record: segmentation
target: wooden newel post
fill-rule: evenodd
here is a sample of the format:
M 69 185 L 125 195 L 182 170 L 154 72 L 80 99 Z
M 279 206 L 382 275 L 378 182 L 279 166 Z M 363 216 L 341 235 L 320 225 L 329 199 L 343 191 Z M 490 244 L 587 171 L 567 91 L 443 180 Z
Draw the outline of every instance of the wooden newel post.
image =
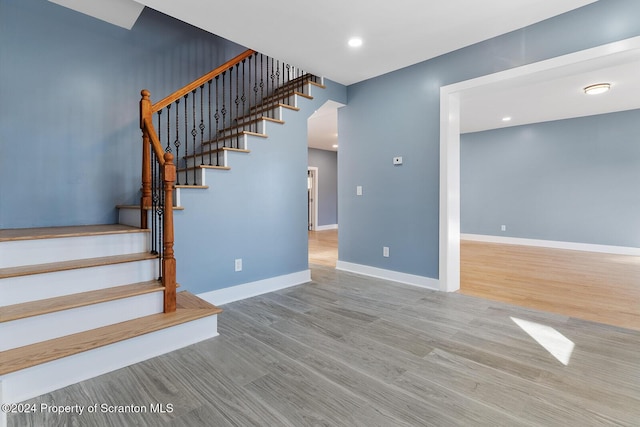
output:
M 150 92 L 146 89 L 141 91 L 140 112 L 140 127 L 142 131 L 142 191 L 140 203 L 141 219 L 141 229 L 148 229 L 147 218 L 147 210 L 152 206 L 151 181 L 152 177 L 151 172 L 150 138 L 144 123 L 145 119 L 152 120 L 152 112 L 150 98 Z
M 173 155 L 170 153 L 164 153 L 163 177 L 165 197 L 165 204 L 163 208 L 164 227 L 163 252 L 163 284 L 165 288 L 164 307 L 164 313 L 176 311 L 176 262 L 174 256 L 174 239 L 173 208 L 173 189 L 176 178 L 176 168 L 173 162 Z

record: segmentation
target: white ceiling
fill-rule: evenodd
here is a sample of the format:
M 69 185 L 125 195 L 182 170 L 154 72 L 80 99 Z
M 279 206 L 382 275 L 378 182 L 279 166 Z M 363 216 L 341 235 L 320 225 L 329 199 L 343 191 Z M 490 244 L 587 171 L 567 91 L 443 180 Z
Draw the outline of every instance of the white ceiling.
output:
M 461 98 L 461 132 L 466 133 L 504 127 L 594 115 L 640 108 L 640 48 L 621 53 L 613 53 L 599 58 L 544 72 L 498 84 L 484 86 L 479 89 L 465 91 Z M 611 84 L 611 91 L 598 95 L 586 95 L 583 89 L 588 85 L 607 82 Z M 507 116 L 512 118 L 509 122 L 503 122 L 502 118 Z
M 526 26 L 596 1 L 594 0 L 399 0 L 389 1 L 355 0 L 326 0 L 318 2 L 303 2 L 299 0 L 279 0 L 275 2 L 260 0 L 226 1 L 196 0 L 135 0 L 145 5 L 239 44 L 293 64 L 315 74 L 324 76 L 336 82 L 348 85 L 432 58 L 440 55 Z M 363 37 L 364 43 L 360 49 L 349 48 L 346 41 L 353 36 Z
M 276 3 L 259 0 L 228 1 L 194 0 L 118 0 L 118 3 L 142 4 L 240 44 L 296 65 L 308 71 L 346 85 L 387 73 L 540 21 L 591 3 L 596 0 L 396 0 L 392 2 L 373 2 L 369 0 L 333 0 L 304 4 L 298 0 L 280 0 Z M 605 59 L 511 82 L 508 86 L 490 87 L 466 93 L 461 100 L 461 130 L 466 132 L 630 109 L 640 108 L 639 55 L 614 56 Z M 309 119 L 309 143 L 311 147 L 334 150 L 331 146 L 337 143 L 337 104 L 327 104 Z M 98 0 L 51 0 L 107 21 L 113 20 L 113 8 Z M 581 91 L 584 86 L 603 81 L 612 82 L 612 90 L 603 96 L 588 98 Z M 359 49 L 350 48 L 346 41 L 353 36 L 361 36 L 365 42 Z M 140 8 L 131 7 L 131 17 L 124 20 L 135 22 Z M 505 114 L 514 118 L 508 124 L 500 121 Z M 83 10 L 90 3 L 95 5 L 90 12 Z M 125 15 L 125 8 L 120 8 L 116 15 Z

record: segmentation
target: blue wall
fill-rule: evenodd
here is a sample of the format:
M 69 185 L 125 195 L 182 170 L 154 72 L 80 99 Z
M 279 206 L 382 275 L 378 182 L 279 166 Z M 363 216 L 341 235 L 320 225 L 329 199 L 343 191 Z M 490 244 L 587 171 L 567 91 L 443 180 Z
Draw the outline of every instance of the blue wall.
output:
M 141 150 L 140 132 L 138 128 L 138 105 L 141 88 L 150 89 L 153 100 L 158 100 L 244 50 L 240 46 L 148 9 L 144 10 L 131 32 L 44 0 L 0 0 L 0 176 L 0 228 L 113 223 L 117 221 L 115 204 L 136 203 L 139 198 Z
M 467 233 L 609 245 L 640 247 L 640 145 L 637 140 L 640 133 L 640 110 L 629 111 L 466 134 L 461 136 L 461 232 Z M 502 224 L 508 226 L 505 232 L 499 231 Z
M 308 166 L 318 167 L 318 215 L 317 226 L 333 225 L 338 224 L 337 209 L 337 163 L 338 153 L 334 151 L 322 150 L 310 148 L 308 151 Z
M 347 106 L 339 110 L 340 161 L 338 166 L 339 204 L 339 260 L 433 278 L 438 278 L 439 222 L 439 91 L 442 86 L 619 40 L 640 35 L 640 2 L 633 0 L 601 0 L 590 5 L 536 24 L 382 76 L 349 86 Z M 404 156 L 404 166 L 392 167 L 392 156 Z M 391 258 L 382 258 L 382 246 L 390 246 Z M 363 196 L 356 196 L 356 185 L 363 185 Z
M 185 289 L 195 294 L 308 270 L 307 195 L 307 119 L 328 100 L 344 103 L 346 99 L 346 87 L 326 80 L 326 90 L 313 88 L 313 100 L 301 99 L 298 105 L 299 111 L 284 110 L 284 125 L 268 123 L 266 131 L 268 138 L 251 137 L 249 143 L 250 154 L 229 153 L 229 171 L 207 170 L 206 182 L 208 190 L 183 190 L 181 203 L 185 209 L 175 212 L 176 255 L 178 279 Z M 237 257 L 243 259 L 243 272 L 234 272 L 234 261 Z

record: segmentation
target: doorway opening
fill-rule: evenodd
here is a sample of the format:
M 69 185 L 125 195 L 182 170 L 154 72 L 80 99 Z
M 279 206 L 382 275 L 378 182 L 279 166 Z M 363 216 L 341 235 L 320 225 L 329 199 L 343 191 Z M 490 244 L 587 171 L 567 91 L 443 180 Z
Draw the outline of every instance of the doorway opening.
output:
M 460 217 L 460 148 L 461 106 L 466 96 L 476 96 L 486 90 L 500 86 L 516 86 L 564 75 L 576 69 L 592 67 L 597 64 L 603 67 L 632 58 L 640 58 L 640 36 L 609 44 L 485 76 L 447 86 L 441 88 L 440 188 L 440 264 L 439 275 L 440 291 L 459 291 L 461 284 L 461 240 Z M 603 260 L 612 257 L 599 255 L 598 259 Z M 586 317 L 571 313 L 565 313 L 574 317 Z M 603 323 L 614 323 L 599 319 Z M 520 297 L 521 300 L 532 299 Z M 573 301 L 577 300 L 574 294 Z

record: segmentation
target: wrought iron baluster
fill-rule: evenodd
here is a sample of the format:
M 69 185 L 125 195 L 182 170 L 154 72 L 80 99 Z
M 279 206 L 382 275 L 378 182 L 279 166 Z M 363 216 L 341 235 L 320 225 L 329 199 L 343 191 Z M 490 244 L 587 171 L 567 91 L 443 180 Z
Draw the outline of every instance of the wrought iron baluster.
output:
M 159 110 L 157 113 L 157 121 L 158 119 L 157 127 L 157 131 L 158 141 L 160 142 L 160 146 L 162 146 L 162 142 L 161 135 L 162 134 L 161 129 L 161 118 L 162 110 Z
M 215 86 L 215 90 L 216 108 L 214 117 L 216 122 L 215 144 L 216 156 L 216 166 L 219 166 L 218 142 L 219 140 L 219 121 L 220 115 L 219 108 L 219 76 L 216 76 L 215 80 L 216 82 Z M 223 81 L 224 83 L 224 78 Z
M 155 153 L 155 150 L 151 149 L 151 206 L 149 207 L 151 212 L 151 254 L 158 254 L 157 247 L 156 234 L 157 230 L 156 217 L 156 210 L 158 201 L 156 168 L 157 166 L 157 157 Z
M 225 80 L 226 71 L 222 73 L 222 107 L 221 111 L 222 117 L 222 122 L 221 127 L 219 132 L 221 133 L 225 126 L 226 115 L 227 109 L 226 111 L 225 100 L 225 94 L 226 96 L 225 87 L 226 87 Z M 223 135 L 223 147 L 227 146 L 226 145 L 226 141 Z M 217 144 L 215 148 L 218 148 Z
M 196 124 L 196 90 L 193 90 L 192 93 L 193 94 L 192 99 L 192 120 L 193 126 L 191 131 L 192 137 L 192 146 L 193 152 L 192 150 L 194 173 L 193 177 L 194 179 L 194 185 L 197 185 L 196 171 L 197 165 L 196 166 L 197 161 L 196 154 L 196 139 L 197 135 Z
M 204 123 L 204 112 L 203 108 L 204 85 L 203 85 L 201 86 L 200 87 L 200 122 L 199 126 L 201 139 L 200 140 L 200 145 L 202 151 L 202 146 L 204 142 L 204 131 L 206 127 Z M 204 163 L 204 157 L 205 156 L 201 155 L 201 165 L 205 164 Z M 195 152 L 195 146 L 194 148 L 194 154 Z
M 170 104 L 166 107 L 167 109 L 167 145 L 165 148 L 165 152 L 172 152 L 171 146 L 170 143 L 170 114 L 171 104 Z
M 279 60 L 277 60 L 276 63 L 276 86 L 275 90 L 280 90 L 280 81 L 279 83 L 280 75 L 280 71 Z M 281 91 L 279 96 L 283 96 L 282 92 Z M 275 94 L 275 91 L 274 92 Z
M 265 71 L 263 61 L 263 54 L 260 54 L 260 82 L 261 102 L 261 111 L 263 114 L 264 104 L 264 79 Z
M 181 144 L 180 140 L 179 139 L 179 107 L 180 99 L 175 100 L 176 108 L 176 119 L 175 123 L 176 127 L 176 138 L 174 142 L 174 146 L 176 147 L 176 163 L 180 162 L 179 161 L 179 148 Z M 179 175 L 178 173 L 177 181 L 177 185 L 180 185 L 180 180 Z
M 271 76 L 270 74 L 271 82 L 271 91 L 267 90 L 267 95 L 269 98 L 269 103 L 271 103 L 274 101 L 273 97 L 276 96 L 275 75 L 274 67 L 275 63 L 273 58 L 271 58 Z M 270 117 L 275 118 L 273 115 Z M 271 114 L 273 114 L 273 111 L 271 111 Z
M 213 165 L 212 164 L 212 154 L 211 156 L 212 150 L 211 152 L 212 145 L 211 147 L 212 140 L 211 136 L 212 126 L 212 117 L 211 110 L 212 112 L 211 94 L 211 90 L 212 80 L 209 80 L 208 83 L 208 135 L 209 157 L 209 166 Z
M 227 129 L 230 133 L 229 137 L 232 138 L 233 132 L 232 128 L 233 126 L 233 66 L 229 70 L 229 123 Z M 232 148 L 233 140 L 234 139 L 230 139 L 230 145 Z M 226 137 L 224 140 L 226 145 Z
M 258 88 L 257 67 L 257 54 L 253 54 L 254 64 L 254 84 L 253 88 L 254 94 L 254 100 L 253 107 L 255 110 L 256 118 L 257 120 L 259 116 L 258 105 Z M 256 133 L 258 130 L 258 125 L 256 120 Z
M 245 112 L 246 97 L 245 86 L 246 82 L 245 81 L 246 78 L 245 73 L 245 64 L 246 60 L 242 60 L 242 94 L 241 98 L 242 104 L 242 114 L 244 118 Z M 244 132 L 246 124 L 246 119 L 243 119 L 242 129 Z
M 236 94 L 234 102 L 236 106 L 235 115 L 235 119 L 233 125 L 235 130 L 236 138 L 236 148 L 239 148 L 239 130 L 238 126 L 239 112 L 240 97 L 239 99 L 239 64 L 236 64 L 235 68 L 236 76 Z
M 185 151 L 185 185 L 189 185 L 188 172 L 188 98 L 189 94 L 188 93 L 184 95 L 184 129 Z
M 162 172 L 160 167 L 158 163 L 158 170 L 157 185 L 159 197 L 158 198 L 158 203 L 156 213 L 157 217 L 158 243 L 159 267 L 158 265 L 159 275 L 158 280 L 162 280 L 163 274 L 164 273 L 162 269 L 163 263 L 162 261 L 164 252 L 164 241 L 163 237 L 164 231 L 164 223 L 163 219 L 165 202 L 164 187 L 162 180 Z

